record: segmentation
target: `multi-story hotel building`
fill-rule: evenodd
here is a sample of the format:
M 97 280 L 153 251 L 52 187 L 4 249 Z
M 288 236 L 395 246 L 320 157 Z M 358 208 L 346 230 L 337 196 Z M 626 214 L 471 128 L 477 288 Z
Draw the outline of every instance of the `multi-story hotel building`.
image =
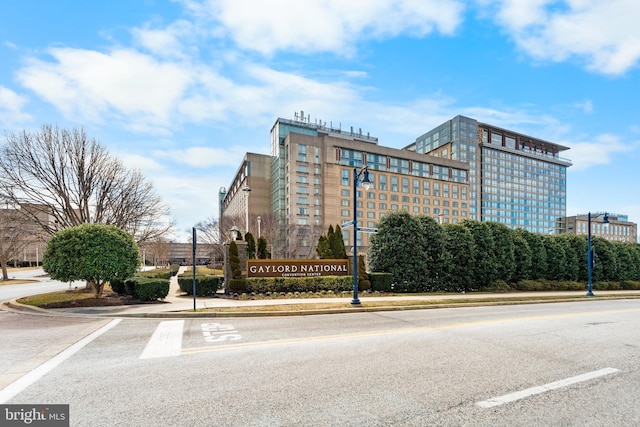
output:
M 558 156 L 566 147 L 481 123 L 469 118 L 458 116 L 416 139 L 414 143 L 401 150 L 378 145 L 378 139 L 360 131 L 336 129 L 322 121 L 314 123 L 301 112 L 292 120 L 278 118 L 271 131 L 271 155 L 248 155 L 233 180 L 229 191 L 220 189 L 221 218 L 235 216 L 238 227 L 245 232 L 246 226 L 256 236 L 256 217 L 269 218 L 278 223 L 267 237 L 272 245 L 274 257 L 301 258 L 314 257 L 318 237 L 326 233 L 329 226 L 346 223 L 353 219 L 353 187 L 354 173 L 367 166 L 372 184 L 369 191 L 357 186 L 357 226 L 373 228 L 386 212 L 398 210 L 435 217 L 441 223 L 455 223 L 464 219 L 500 222 L 510 227 L 545 233 L 561 229 L 566 212 L 566 169 L 571 162 Z M 353 246 L 353 233 L 348 229 L 342 229 L 348 252 Z M 366 251 L 368 234 L 358 233 L 358 247 Z M 263 170 L 267 161 L 270 165 L 269 177 Z M 265 195 L 269 196 L 270 206 L 266 205 Z M 249 218 L 242 223 L 242 215 Z M 241 191 L 248 186 L 252 191 Z
M 564 146 L 487 124 L 462 116 L 457 116 L 419 137 L 405 149 L 433 156 L 438 156 L 466 162 L 469 166 L 469 214 L 471 219 L 503 223 L 511 228 L 520 228 L 539 233 L 561 233 L 564 229 L 563 219 L 566 214 L 566 169 L 571 165 L 570 161 L 559 156 L 561 152 L 570 149 Z
M 607 240 L 614 241 L 637 243 L 637 224 L 629 221 L 627 215 L 615 214 L 616 213 L 606 214 L 609 223 L 604 222 L 605 212 L 591 213 L 591 235 L 594 237 L 601 237 Z M 566 218 L 567 233 L 581 235 L 588 235 L 588 214 L 580 214 L 582 215 L 571 216 Z

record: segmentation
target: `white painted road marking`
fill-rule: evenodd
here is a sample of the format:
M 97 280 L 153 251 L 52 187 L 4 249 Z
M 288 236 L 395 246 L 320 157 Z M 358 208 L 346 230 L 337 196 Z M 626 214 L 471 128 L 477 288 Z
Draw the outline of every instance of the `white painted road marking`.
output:
M 206 342 L 213 342 L 236 341 L 242 338 L 238 332 L 231 324 L 209 323 L 201 324 L 202 333 Z
M 534 395 L 543 393 L 552 390 L 564 387 L 614 373 L 620 370 L 613 368 L 605 368 L 600 370 L 580 375 L 544 385 L 501 396 L 477 403 L 477 405 L 483 408 L 489 408 L 515 401 Z
M 172 321 L 164 321 L 160 322 L 146 346 L 140 358 L 142 359 L 177 356 L 181 354 L 182 348 L 182 341 L 184 320 L 174 320 Z
M 90 334 L 64 350 L 51 359 L 9 385 L 0 392 L 0 404 L 4 404 L 18 394 L 37 381 L 80 350 L 85 346 L 101 335 L 117 325 L 122 319 L 115 319 L 104 326 Z

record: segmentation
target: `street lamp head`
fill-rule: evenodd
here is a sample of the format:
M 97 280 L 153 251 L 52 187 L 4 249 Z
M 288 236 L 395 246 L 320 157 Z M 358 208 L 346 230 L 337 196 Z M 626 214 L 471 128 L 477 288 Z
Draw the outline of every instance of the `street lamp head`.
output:
M 368 169 L 365 165 L 364 172 L 364 174 L 362 183 L 365 190 L 369 190 L 371 187 L 371 182 L 369 178 L 369 174 Z
M 237 240 L 237 239 L 239 235 L 239 229 L 238 227 L 234 225 L 231 229 L 231 233 L 232 233 L 233 240 Z
M 246 184 L 245 184 L 242 190 L 242 191 L 246 192 L 250 192 L 251 190 L 251 188 Z

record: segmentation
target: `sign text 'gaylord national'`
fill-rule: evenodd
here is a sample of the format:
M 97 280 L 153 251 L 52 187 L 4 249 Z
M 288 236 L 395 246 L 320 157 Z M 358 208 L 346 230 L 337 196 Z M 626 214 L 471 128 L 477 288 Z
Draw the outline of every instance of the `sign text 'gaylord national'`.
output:
M 247 261 L 247 277 L 302 277 L 325 276 L 337 276 L 349 274 L 349 261 L 346 259 L 317 259 L 295 260 L 277 260 L 251 259 Z

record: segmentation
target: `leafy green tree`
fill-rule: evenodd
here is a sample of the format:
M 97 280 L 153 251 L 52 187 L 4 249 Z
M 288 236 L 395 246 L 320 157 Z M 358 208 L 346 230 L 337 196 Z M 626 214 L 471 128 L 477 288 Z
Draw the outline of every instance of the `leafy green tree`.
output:
M 563 280 L 567 265 L 565 251 L 563 247 L 555 236 L 546 235 L 542 235 L 542 240 L 547 256 L 547 268 L 545 276 L 542 278 L 549 280 Z
M 594 253 L 593 282 L 617 280 L 618 276 L 618 268 L 615 249 L 614 251 L 612 242 L 606 240 L 605 238 L 597 237 L 592 237 L 592 248 Z
M 565 255 L 565 266 L 564 271 L 560 278 L 561 280 L 580 281 L 581 268 L 585 270 L 585 281 L 586 279 L 586 260 L 583 262 L 586 252 L 586 244 L 582 244 L 586 241 L 581 236 L 570 234 L 559 234 L 561 235 L 554 236 L 558 243 L 563 247 Z
M 412 292 L 421 289 L 420 285 L 429 272 L 423 256 L 425 244 L 425 240 L 422 234 L 423 228 L 417 217 L 411 215 L 405 211 L 394 211 L 384 216 L 378 224 L 378 233 L 371 235 L 368 260 L 371 271 L 391 273 L 395 290 Z
M 515 258 L 514 253 L 515 249 L 511 230 L 503 224 L 495 222 L 487 222 L 486 225 L 490 228 L 494 243 L 493 248 L 494 260 L 496 272 L 496 279 L 500 279 L 511 283 L 513 274 L 515 270 Z
M 473 238 L 475 247 L 477 248 L 475 255 L 476 255 L 474 263 L 468 267 L 473 273 L 473 282 L 481 288 L 489 286 L 497 277 L 498 271 L 494 254 L 494 242 L 490 227 L 485 223 L 469 220 L 465 220 L 460 223 L 469 230 Z
M 235 241 L 231 241 L 229 245 L 229 264 L 231 271 L 231 279 L 241 279 L 242 277 L 241 263 L 239 255 L 239 250 L 237 245 Z
M 54 234 L 49 241 L 43 259 L 43 267 L 52 279 L 65 282 L 73 280 L 83 280 L 88 282 L 93 290 L 94 297 L 100 298 L 105 283 L 116 279 L 123 281 L 132 276 L 140 263 L 138 246 L 132 236 L 124 231 L 112 225 L 94 224 L 82 224 L 82 225 L 66 228 Z
M 631 243 L 627 243 L 631 257 L 631 261 L 629 265 L 630 270 L 629 273 L 629 279 L 627 280 L 632 280 L 636 281 L 640 280 L 640 244 Z
M 547 255 L 542 235 L 524 230 L 522 230 L 522 234 L 529 245 L 532 256 L 530 280 L 537 280 L 546 278 L 547 262 Z
M 341 229 L 339 225 L 337 225 L 333 232 L 328 234 L 329 244 L 334 259 L 347 259 L 346 250 L 343 238 Z
M 421 238 L 420 257 L 425 266 L 427 272 L 421 281 L 420 286 L 417 290 L 422 291 L 436 291 L 443 290 L 445 286 L 446 273 L 445 256 L 445 238 L 443 229 L 434 218 L 427 216 L 417 216 L 418 223 L 421 227 Z
M 244 239 L 247 243 L 247 255 L 248 259 L 255 259 L 256 257 L 256 244 L 255 240 L 253 236 L 250 232 L 247 232 L 244 237 Z
M 512 276 L 512 282 L 516 283 L 523 280 L 529 279 L 531 274 L 532 258 L 532 251 L 525 237 L 522 229 L 512 230 L 511 236 L 514 244 L 514 253 L 515 267 Z
M 443 290 L 459 292 L 463 291 L 467 292 L 475 289 L 473 273 L 469 266 L 473 264 L 475 257 L 476 248 L 471 233 L 468 228 L 458 224 L 443 224 L 444 243 L 445 279 L 445 286 Z
M 265 259 L 269 258 L 268 254 L 267 241 L 265 237 L 261 235 L 258 239 L 257 244 L 257 258 L 260 259 Z
M 333 254 L 330 247 L 329 243 L 329 239 L 324 235 L 319 237 L 318 244 L 316 251 L 320 259 L 333 259 Z

